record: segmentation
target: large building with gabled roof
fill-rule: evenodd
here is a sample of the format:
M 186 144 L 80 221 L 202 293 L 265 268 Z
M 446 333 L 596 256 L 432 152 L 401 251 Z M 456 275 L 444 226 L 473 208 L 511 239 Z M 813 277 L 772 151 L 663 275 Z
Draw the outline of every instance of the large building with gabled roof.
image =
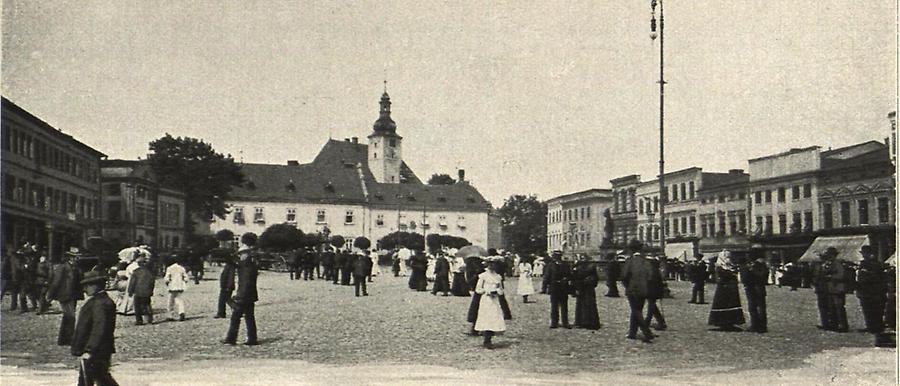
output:
M 459 179 L 454 185 L 425 185 L 402 159 L 403 137 L 397 134 L 397 124 L 391 119 L 390 98 L 386 91 L 380 99 L 380 112 L 366 143 L 362 143 L 355 137 L 341 141 L 329 139 L 312 162 L 304 164 L 290 160 L 283 164 L 241 164 L 246 182 L 233 190 L 228 201 L 231 211 L 224 220 L 216 218 L 210 225 L 210 232 L 228 229 L 238 237 L 247 232 L 261 234 L 268 226 L 281 223 L 293 224 L 306 233 L 327 232 L 333 235 L 343 235 L 350 243 L 356 236 L 364 236 L 375 242 L 395 231 L 415 232 L 423 235 L 438 234 L 462 237 L 477 245 L 488 246 L 488 218 L 493 206 L 465 178 L 463 170 L 459 174 Z

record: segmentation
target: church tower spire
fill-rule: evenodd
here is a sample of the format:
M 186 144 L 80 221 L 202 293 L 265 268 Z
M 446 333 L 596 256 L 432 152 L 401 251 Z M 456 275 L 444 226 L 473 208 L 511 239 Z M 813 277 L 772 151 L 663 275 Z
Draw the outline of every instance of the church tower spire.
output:
M 400 183 L 400 173 L 402 162 L 402 137 L 396 133 L 396 124 L 391 117 L 391 101 L 386 89 L 387 81 L 385 80 L 383 93 L 380 100 L 379 118 L 373 123 L 373 131 L 368 137 L 369 141 L 368 162 L 369 168 L 378 183 Z

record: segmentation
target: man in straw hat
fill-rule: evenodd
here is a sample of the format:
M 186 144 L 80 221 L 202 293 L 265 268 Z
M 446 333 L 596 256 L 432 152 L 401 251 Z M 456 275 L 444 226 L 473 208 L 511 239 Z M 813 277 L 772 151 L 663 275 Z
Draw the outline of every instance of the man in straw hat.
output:
M 116 314 L 114 303 L 105 292 L 107 278 L 99 271 L 88 271 L 80 282 L 88 298 L 82 307 L 78 316 L 71 351 L 72 355 L 81 357 L 80 364 L 78 385 L 118 385 L 109 372 L 111 356 L 115 351 L 114 336 Z

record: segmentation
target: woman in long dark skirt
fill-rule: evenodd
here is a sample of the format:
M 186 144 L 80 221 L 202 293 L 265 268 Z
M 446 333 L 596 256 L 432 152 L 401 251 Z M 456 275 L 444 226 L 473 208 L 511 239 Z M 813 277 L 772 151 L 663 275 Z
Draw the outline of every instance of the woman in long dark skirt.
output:
M 575 327 L 595 330 L 600 328 L 599 314 L 597 306 L 595 289 L 599 281 L 599 277 L 596 266 L 591 262 L 587 261 L 585 256 L 581 255 L 573 270 L 573 279 L 576 290 L 575 317 L 574 322 Z
M 451 261 L 452 278 L 451 293 L 455 296 L 469 296 L 468 284 L 466 283 L 465 276 L 465 265 L 462 258 L 457 257 L 453 257 Z
M 738 268 L 731 260 L 730 254 L 726 252 L 719 255 L 719 259 L 716 263 L 717 283 L 714 298 L 708 320 L 709 325 L 715 326 L 724 331 L 738 331 L 741 329 L 735 326 L 745 324 L 745 319 L 740 301 L 737 276 Z

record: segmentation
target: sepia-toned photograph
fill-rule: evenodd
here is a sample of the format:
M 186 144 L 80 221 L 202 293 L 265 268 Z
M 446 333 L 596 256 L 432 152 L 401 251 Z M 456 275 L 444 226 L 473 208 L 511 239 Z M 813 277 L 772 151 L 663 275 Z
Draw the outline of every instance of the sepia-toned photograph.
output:
M 898 1 L 644 0 L 629 1 L 253 0 L 1 0 L 0 136 L 0 384 L 19 385 L 892 385 L 900 383 L 897 349 L 897 217 Z

